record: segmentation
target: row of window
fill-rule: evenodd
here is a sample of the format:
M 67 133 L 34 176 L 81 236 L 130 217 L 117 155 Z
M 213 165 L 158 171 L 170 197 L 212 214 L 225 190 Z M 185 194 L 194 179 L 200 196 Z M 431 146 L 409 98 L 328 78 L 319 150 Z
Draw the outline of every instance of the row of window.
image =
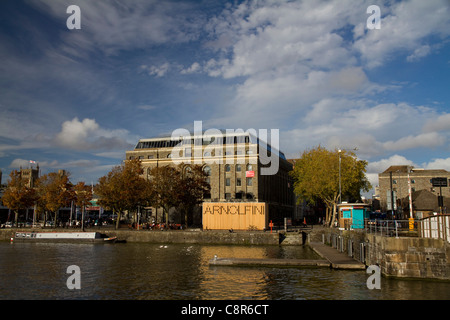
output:
M 255 199 L 254 195 L 251 193 L 246 193 L 242 191 L 241 191 L 234 194 L 234 199 L 244 199 L 251 200 Z M 227 200 L 231 200 L 232 198 L 232 193 L 225 193 L 225 199 Z M 211 199 L 211 195 L 208 193 L 204 195 L 204 199 Z
M 249 177 L 247 178 L 246 179 L 246 185 L 248 186 L 252 186 L 253 184 L 253 178 Z M 240 178 L 236 178 L 236 186 L 242 186 L 242 179 Z M 231 180 L 230 178 L 226 178 L 225 181 L 225 185 L 227 186 L 231 186 Z M 210 184 L 210 177 L 207 177 L 206 180 L 207 183 Z
M 234 151 L 225 151 L 224 155 L 226 156 L 231 155 L 244 155 L 244 151 L 242 150 L 241 150 Z M 150 154 L 152 155 L 142 156 L 138 156 L 137 158 L 141 160 L 148 159 L 155 159 L 155 154 Z M 184 153 L 184 157 L 191 157 L 192 153 L 191 149 L 186 149 Z M 203 153 L 203 157 L 209 157 L 214 156 L 214 153 L 208 152 L 210 151 L 206 151 Z M 253 150 L 247 150 L 246 149 L 245 154 L 250 155 L 254 154 Z M 171 158 L 175 157 L 174 156 L 171 152 L 164 157 Z M 133 160 L 137 157 L 135 156 L 129 156 L 129 160 Z M 217 157 L 218 156 L 222 156 L 221 151 L 218 151 Z
M 207 137 L 203 138 L 191 139 L 182 139 L 173 141 L 171 140 L 144 141 L 138 142 L 135 149 L 163 148 L 172 147 L 183 145 L 196 145 L 198 146 L 203 145 L 207 145 L 214 144 L 212 145 L 231 144 L 246 143 L 250 143 L 250 137 L 246 136 L 238 135 L 240 136 Z
M 211 169 L 209 166 L 205 166 L 203 170 L 209 176 L 211 176 Z M 236 164 L 235 166 L 235 170 L 236 172 L 240 172 L 242 171 L 242 167 L 240 164 Z M 252 164 L 247 164 L 246 167 L 246 171 L 253 171 L 253 167 Z M 225 166 L 225 172 L 231 172 L 231 165 L 227 164 Z

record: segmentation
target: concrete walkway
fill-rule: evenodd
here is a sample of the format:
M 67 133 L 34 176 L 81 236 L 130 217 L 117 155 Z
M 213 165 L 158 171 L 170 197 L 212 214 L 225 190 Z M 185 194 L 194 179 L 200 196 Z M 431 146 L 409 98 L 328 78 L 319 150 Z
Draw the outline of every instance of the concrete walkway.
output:
M 366 268 L 364 264 L 348 256 L 347 254 L 339 252 L 337 249 L 331 247 L 320 242 L 312 242 L 308 244 L 314 251 L 322 257 L 330 262 L 332 268 L 337 269 L 350 269 L 363 270 Z
M 209 263 L 210 265 L 225 266 L 251 266 L 274 267 L 300 267 L 304 266 L 315 267 L 330 267 L 330 264 L 326 259 L 320 260 L 290 259 L 269 259 L 265 258 L 261 259 L 243 258 L 221 258 L 217 257 L 210 260 Z

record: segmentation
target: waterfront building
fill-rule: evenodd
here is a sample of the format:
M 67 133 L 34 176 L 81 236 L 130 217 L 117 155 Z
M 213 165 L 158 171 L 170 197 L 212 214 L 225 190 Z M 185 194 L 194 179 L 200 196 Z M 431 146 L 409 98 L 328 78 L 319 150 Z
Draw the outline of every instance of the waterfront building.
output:
M 283 153 L 249 132 L 226 132 L 218 131 L 212 134 L 208 134 L 180 135 L 174 138 L 169 136 L 139 140 L 134 150 L 126 152 L 126 160 L 140 159 L 144 170 L 144 176 L 149 180 L 151 170 L 155 167 L 169 165 L 173 166 L 181 164 L 184 170 L 188 170 L 190 165 L 200 164 L 208 176 L 207 180 L 211 187 L 210 194 L 204 195 L 204 202 L 231 203 L 241 202 L 266 203 L 268 210 L 268 220 L 281 225 L 284 218 L 292 218 L 295 203 L 293 189 L 293 182 L 289 174 L 292 169 L 292 164 L 288 162 Z
M 432 180 L 436 178 L 445 178 L 449 183 L 450 177 L 450 172 L 442 169 L 433 169 L 429 170 L 416 168 L 405 165 L 395 165 L 390 167 L 386 170 L 378 175 L 379 179 L 379 187 L 380 205 L 382 211 L 391 211 L 391 194 L 394 194 L 393 204 L 394 202 L 394 210 L 400 217 L 405 216 L 409 217 L 409 212 L 405 212 L 405 208 L 409 208 L 409 193 L 411 190 L 411 195 L 421 190 L 425 190 L 434 195 L 437 205 L 438 201 L 438 196 L 443 196 L 444 199 L 450 197 L 450 187 L 439 187 L 433 186 Z

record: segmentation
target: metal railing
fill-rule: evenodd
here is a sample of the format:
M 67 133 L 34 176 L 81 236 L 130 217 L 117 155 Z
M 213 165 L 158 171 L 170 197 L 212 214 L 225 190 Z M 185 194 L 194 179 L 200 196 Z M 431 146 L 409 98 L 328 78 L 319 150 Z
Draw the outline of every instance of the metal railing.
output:
M 440 215 L 430 216 L 425 218 L 420 221 L 420 235 L 421 237 L 438 239 L 442 239 L 446 241 L 450 242 L 450 215 L 446 214 L 442 214 L 444 215 Z
M 365 228 L 367 233 L 375 234 L 383 236 L 398 237 L 404 235 L 416 235 L 418 228 L 418 224 L 417 220 L 385 220 L 373 219 L 375 220 L 365 219 Z

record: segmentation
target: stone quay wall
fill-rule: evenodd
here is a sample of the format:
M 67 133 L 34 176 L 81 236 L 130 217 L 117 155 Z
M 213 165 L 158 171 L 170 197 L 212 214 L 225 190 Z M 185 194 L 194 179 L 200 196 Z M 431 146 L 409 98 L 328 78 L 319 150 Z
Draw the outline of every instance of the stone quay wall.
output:
M 376 265 L 380 266 L 382 274 L 387 277 L 433 279 L 438 280 L 450 280 L 450 243 L 440 239 L 433 239 L 417 237 L 389 237 L 378 235 L 370 234 L 363 231 L 347 230 L 342 230 L 326 228 L 316 228 L 311 231 L 307 237 L 307 241 L 323 242 L 335 248 L 339 251 L 347 254 L 357 260 L 362 262 L 367 266 L 372 265 Z
M 161 243 L 167 244 L 172 243 L 210 244 L 259 245 L 279 245 L 280 241 L 280 234 L 275 232 L 274 233 L 258 231 L 236 231 L 231 233 L 228 231 L 219 231 L 183 230 L 174 230 L 162 231 L 156 230 L 152 231 L 146 230 L 125 230 L 121 229 L 117 230 L 111 229 L 91 228 L 85 230 L 91 232 L 99 232 L 105 234 L 110 237 L 116 237 L 120 240 L 124 240 L 128 242 Z M 29 232 L 81 232 L 77 229 L 54 229 L 6 228 L 0 230 L 0 241 L 9 241 L 18 231 Z

